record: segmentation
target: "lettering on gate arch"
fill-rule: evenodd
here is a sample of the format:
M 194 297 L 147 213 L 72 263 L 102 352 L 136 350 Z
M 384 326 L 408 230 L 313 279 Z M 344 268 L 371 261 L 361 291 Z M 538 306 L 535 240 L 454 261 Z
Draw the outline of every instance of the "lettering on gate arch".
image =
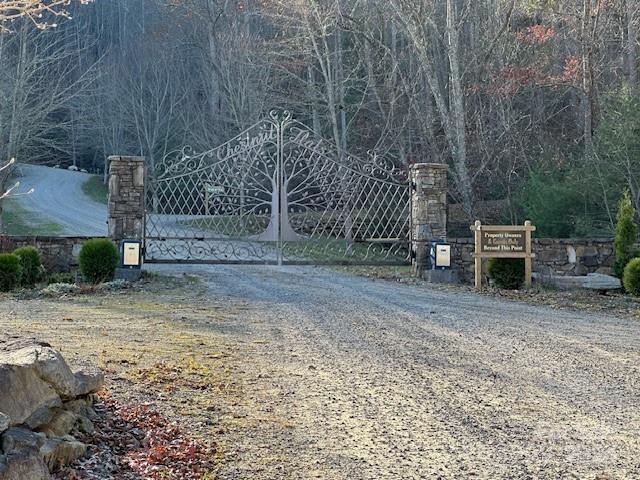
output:
M 296 144 L 307 149 L 320 153 L 326 154 L 329 151 L 323 147 L 323 139 L 311 139 L 311 132 L 298 127 L 292 127 L 291 130 L 292 133 L 291 142 Z
M 259 146 L 267 143 L 276 141 L 276 131 L 273 126 L 267 131 L 265 131 L 253 136 L 254 137 L 241 138 L 232 146 L 230 143 L 226 144 L 225 148 L 219 150 L 217 153 L 218 160 L 223 161 L 243 153 L 249 152 Z

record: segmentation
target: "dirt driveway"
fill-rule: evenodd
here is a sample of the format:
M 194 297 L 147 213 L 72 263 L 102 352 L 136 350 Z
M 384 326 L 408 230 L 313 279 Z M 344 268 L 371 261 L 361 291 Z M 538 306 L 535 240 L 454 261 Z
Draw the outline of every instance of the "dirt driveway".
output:
M 42 335 L 73 359 L 85 356 L 108 369 L 112 394 L 135 402 L 143 398 L 189 426 L 194 433 L 220 444 L 219 479 L 240 479 L 573 478 L 640 478 L 640 321 L 609 316 L 560 311 L 461 293 L 451 293 L 340 274 L 321 268 L 233 267 L 180 267 L 200 281 L 181 280 L 169 285 L 132 293 L 59 300 L 3 301 L 0 305 L 0 329 Z M 158 270 L 176 274 L 175 266 Z

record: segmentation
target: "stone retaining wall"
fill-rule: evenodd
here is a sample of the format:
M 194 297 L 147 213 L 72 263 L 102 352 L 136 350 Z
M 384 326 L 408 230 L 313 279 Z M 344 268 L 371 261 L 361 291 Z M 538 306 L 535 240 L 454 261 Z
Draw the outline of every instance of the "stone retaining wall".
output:
M 78 267 L 78 256 L 80 249 L 84 243 L 92 237 L 57 237 L 35 236 L 0 236 L 0 253 L 10 253 L 17 248 L 28 246 L 34 246 L 39 250 L 42 256 L 44 266 L 49 273 L 66 272 Z
M 72 463 L 86 453 L 88 445 L 79 440 L 94 431 L 93 421 L 98 416 L 93 408 L 94 393 L 100 391 L 104 384 L 104 375 L 95 368 L 73 372 L 60 353 L 44 342 L 0 333 L 0 426 L 0 480 L 45 480 L 51 478 L 50 473 Z
M 552 275 L 585 275 L 589 273 L 602 273 L 611 275 L 614 262 L 614 250 L 613 239 L 533 239 L 533 251 L 536 255 L 533 264 L 533 271 L 545 276 Z M 448 240 L 452 247 L 452 262 L 462 281 L 472 283 L 474 274 L 474 240 L 470 238 L 453 238 Z

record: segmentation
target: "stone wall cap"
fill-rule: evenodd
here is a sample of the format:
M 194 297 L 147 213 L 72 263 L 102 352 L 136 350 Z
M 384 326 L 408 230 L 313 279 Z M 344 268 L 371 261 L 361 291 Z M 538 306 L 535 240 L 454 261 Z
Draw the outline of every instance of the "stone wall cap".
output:
M 0 239 L 7 239 L 12 241 L 21 242 L 35 242 L 39 241 L 44 242 L 69 241 L 85 241 L 96 238 L 107 238 L 107 237 L 98 235 L 90 236 L 60 236 L 38 235 L 5 235 L 0 235 Z
M 136 156 L 116 155 L 112 155 L 106 159 L 110 162 L 116 160 L 124 160 L 132 162 L 143 162 L 145 161 L 145 157 L 141 156 Z
M 416 163 L 412 165 L 409 167 L 412 169 L 439 169 L 448 170 L 448 165 L 444 163 Z

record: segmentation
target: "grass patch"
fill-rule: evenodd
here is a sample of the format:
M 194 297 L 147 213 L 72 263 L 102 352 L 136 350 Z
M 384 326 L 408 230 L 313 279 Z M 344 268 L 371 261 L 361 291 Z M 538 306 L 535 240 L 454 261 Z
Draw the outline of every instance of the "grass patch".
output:
M 283 255 L 286 260 L 304 260 L 322 263 L 330 263 L 335 262 L 347 264 L 352 263 L 380 262 L 385 263 L 405 263 L 408 254 L 405 249 L 392 244 L 388 244 L 361 242 L 356 242 L 349 245 L 345 239 L 325 238 L 315 238 L 293 242 L 283 242 Z
M 108 186 L 103 181 L 103 176 L 95 175 L 90 177 L 87 181 L 83 183 L 82 187 L 82 191 L 95 202 L 103 204 L 108 204 Z
M 299 241 L 286 241 L 283 245 L 283 253 L 285 260 L 324 263 L 355 264 L 362 263 L 383 263 L 396 264 L 408 262 L 408 253 L 405 246 L 391 244 L 364 242 L 356 242 L 350 245 L 342 238 L 315 235 L 311 238 L 303 239 Z M 230 237 L 242 237 L 259 234 L 265 231 L 269 223 L 269 216 L 244 215 L 246 216 L 210 216 L 178 221 L 179 224 L 213 232 Z M 323 212 L 317 212 L 313 214 L 307 212 L 303 214 L 290 214 L 292 223 L 299 223 L 305 220 L 319 222 Z M 276 243 L 267 243 L 273 246 L 275 253 Z
M 196 228 L 194 229 L 210 231 L 223 235 L 230 236 L 237 236 L 256 235 L 261 233 L 267 228 L 270 219 L 269 215 L 261 216 L 249 214 L 244 216 L 213 216 L 203 217 L 187 220 L 181 220 L 177 222 L 178 224 Z
M 8 235 L 27 236 L 38 235 L 53 236 L 63 234 L 63 227 L 56 223 L 51 221 L 37 213 L 29 210 L 20 204 L 17 200 L 9 198 L 2 201 L 2 221 L 4 233 Z

